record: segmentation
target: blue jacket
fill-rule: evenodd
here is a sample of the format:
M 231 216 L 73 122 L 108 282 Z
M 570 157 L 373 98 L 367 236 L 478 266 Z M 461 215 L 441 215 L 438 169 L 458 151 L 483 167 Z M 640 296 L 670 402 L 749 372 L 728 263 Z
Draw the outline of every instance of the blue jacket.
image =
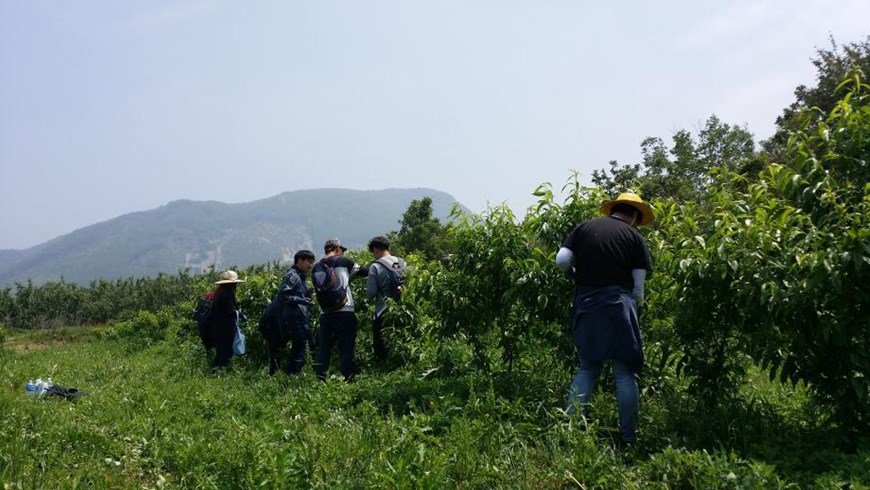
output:
M 265 339 L 272 341 L 285 341 L 290 337 L 292 332 L 296 332 L 307 327 L 311 309 L 311 295 L 313 290 L 306 285 L 307 276 L 300 271 L 295 266 L 288 269 L 274 298 L 264 312 L 260 320 L 260 330 Z
M 577 288 L 575 292 L 573 315 L 574 324 L 573 337 L 580 351 L 581 359 L 596 361 L 614 359 L 626 362 L 634 372 L 639 372 L 643 364 L 642 340 L 635 303 L 631 295 L 631 291 L 620 286 L 608 286 L 599 288 Z
M 311 310 L 311 297 L 313 293 L 313 289 L 307 286 L 307 276 L 294 266 L 286 272 L 279 288 L 274 301 L 278 301 L 284 305 L 283 310 L 283 317 L 285 321 L 298 322 L 303 322 L 307 323 Z

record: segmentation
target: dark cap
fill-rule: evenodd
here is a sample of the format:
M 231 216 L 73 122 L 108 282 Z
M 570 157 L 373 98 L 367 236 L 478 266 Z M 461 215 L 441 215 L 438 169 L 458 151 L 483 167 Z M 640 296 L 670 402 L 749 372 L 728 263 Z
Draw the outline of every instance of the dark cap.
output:
M 327 253 L 334 249 L 339 248 L 343 251 L 347 251 L 347 248 L 341 245 L 339 238 L 331 238 L 326 241 L 324 245 L 324 252 Z

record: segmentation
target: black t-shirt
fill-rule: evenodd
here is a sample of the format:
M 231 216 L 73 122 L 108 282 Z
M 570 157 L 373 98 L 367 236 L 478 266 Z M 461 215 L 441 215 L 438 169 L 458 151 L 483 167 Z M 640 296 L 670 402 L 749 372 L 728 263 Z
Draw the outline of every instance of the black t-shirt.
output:
M 633 227 L 615 217 L 602 217 L 589 220 L 577 226 L 565 239 L 561 246 L 572 250 L 576 270 L 575 283 L 576 287 L 601 287 L 613 285 L 620 285 L 628 289 L 632 288 L 634 282 L 630 272 L 634 269 L 644 269 L 651 272 L 651 262 L 648 249 L 643 238 Z

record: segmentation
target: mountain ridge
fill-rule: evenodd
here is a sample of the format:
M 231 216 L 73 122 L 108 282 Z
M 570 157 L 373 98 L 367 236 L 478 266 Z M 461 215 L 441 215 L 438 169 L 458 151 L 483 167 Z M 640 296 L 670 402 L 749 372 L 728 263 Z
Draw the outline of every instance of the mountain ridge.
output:
M 231 266 L 244 266 L 278 260 L 286 263 L 298 249 L 308 248 L 320 256 L 322 244 L 327 238 L 338 236 L 347 247 L 361 247 L 370 237 L 398 229 L 402 215 L 412 200 L 432 197 L 434 217 L 446 220 L 453 204 L 457 203 L 464 212 L 469 211 L 446 192 L 428 188 L 396 188 L 364 191 L 334 188 L 288 191 L 269 197 L 241 203 L 177 199 L 153 209 L 128 213 L 90 225 L 22 250 L 0 250 L 0 286 L 31 280 L 36 283 L 62 279 L 76 283 L 173 273 L 186 269 L 197 272 L 212 266 L 219 269 Z

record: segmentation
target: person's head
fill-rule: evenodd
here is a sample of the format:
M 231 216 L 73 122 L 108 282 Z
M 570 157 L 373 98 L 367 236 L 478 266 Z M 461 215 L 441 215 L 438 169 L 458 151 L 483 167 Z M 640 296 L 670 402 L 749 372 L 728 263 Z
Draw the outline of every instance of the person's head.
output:
M 626 204 L 620 203 L 614 205 L 610 211 L 610 215 L 619 215 L 627 219 L 629 224 L 636 228 L 643 219 L 643 212 L 633 206 Z
M 654 217 L 652 207 L 641 199 L 637 194 L 631 193 L 621 193 L 616 200 L 605 201 L 602 205 L 600 211 L 606 216 L 616 215 L 622 217 L 628 223 L 635 228 L 646 225 L 653 221 Z
M 245 282 L 245 280 L 239 279 L 238 274 L 232 270 L 228 270 L 220 274 L 219 280 L 213 284 L 217 285 L 216 291 L 220 294 L 229 294 L 234 298 L 238 283 Z
M 306 250 L 299 250 L 294 256 L 294 266 L 304 273 L 309 272 L 313 266 L 315 259 L 313 252 Z
M 368 249 L 373 255 L 376 260 L 384 256 L 389 254 L 390 250 L 390 243 L 389 239 L 383 236 L 377 236 L 368 241 Z
M 324 252 L 327 256 L 342 255 L 347 249 L 346 247 L 342 246 L 338 238 L 333 238 L 327 240 L 324 245 Z

